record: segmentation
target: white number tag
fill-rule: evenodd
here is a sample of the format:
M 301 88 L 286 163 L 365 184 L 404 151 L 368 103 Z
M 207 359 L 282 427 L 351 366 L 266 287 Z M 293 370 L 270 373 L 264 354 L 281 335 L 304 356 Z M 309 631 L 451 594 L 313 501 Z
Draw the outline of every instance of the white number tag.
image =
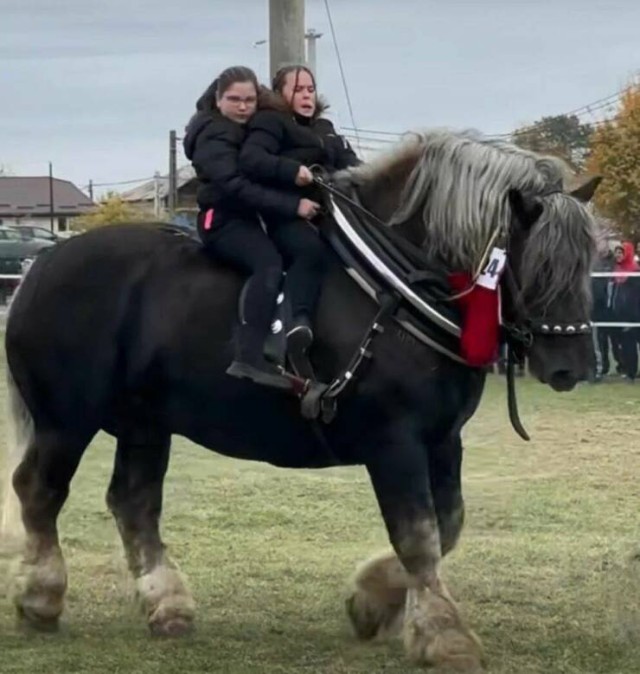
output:
M 506 251 L 500 248 L 493 248 L 487 264 L 478 278 L 477 284 L 491 290 L 496 290 L 497 288 L 506 263 Z

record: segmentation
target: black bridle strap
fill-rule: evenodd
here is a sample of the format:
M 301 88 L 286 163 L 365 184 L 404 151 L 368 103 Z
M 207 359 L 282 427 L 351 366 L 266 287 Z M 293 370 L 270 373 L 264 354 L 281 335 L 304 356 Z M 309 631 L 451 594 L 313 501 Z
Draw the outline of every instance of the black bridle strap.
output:
M 530 441 L 530 437 L 523 425 L 520 418 L 518 409 L 516 392 L 515 377 L 515 367 L 518 361 L 515 353 L 511 345 L 507 343 L 507 354 L 506 373 L 508 400 L 508 408 L 510 423 L 517 434 L 525 441 Z

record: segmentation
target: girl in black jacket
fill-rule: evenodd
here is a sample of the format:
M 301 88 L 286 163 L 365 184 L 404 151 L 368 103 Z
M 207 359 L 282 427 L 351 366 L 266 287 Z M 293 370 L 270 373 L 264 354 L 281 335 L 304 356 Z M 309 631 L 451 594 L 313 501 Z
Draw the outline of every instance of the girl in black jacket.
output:
M 242 294 L 241 323 L 236 341 L 236 355 L 227 372 L 233 376 L 250 378 L 259 383 L 276 386 L 282 385 L 283 380 L 276 368 L 264 360 L 263 348 L 273 314 L 282 276 L 282 259 L 276 247 L 263 231 L 258 216 L 258 211 L 266 216 L 281 220 L 292 220 L 299 216 L 306 217 L 316 208 L 298 194 L 251 182 L 239 170 L 239 155 L 246 133 L 246 125 L 257 109 L 259 86 L 254 72 L 244 67 L 233 67 L 225 70 L 209 87 L 197 102 L 197 110 L 187 126 L 184 141 L 185 154 L 191 160 L 200 183 L 197 196 L 199 208 L 198 229 L 205 248 L 217 257 L 234 265 L 250 277 Z
M 324 108 L 317 98 L 315 82 L 312 72 L 304 66 L 287 66 L 277 73 L 272 84 L 274 96 L 248 123 L 248 134 L 240 155 L 240 165 L 246 176 L 264 185 L 282 189 L 292 197 L 308 197 L 314 204 L 303 217 L 283 217 L 272 212 L 263 214 L 269 235 L 282 255 L 287 270 L 285 292 L 290 299 L 293 317 L 293 325 L 287 335 L 289 348 L 304 352 L 313 341 L 312 320 L 323 277 L 328 261 L 325 247 L 314 228 L 307 222 L 316 216 L 319 209 L 311 183 L 313 177 L 308 167 L 318 164 L 330 172 L 358 164 L 359 160 L 346 140 L 337 134 L 331 122 L 319 116 Z

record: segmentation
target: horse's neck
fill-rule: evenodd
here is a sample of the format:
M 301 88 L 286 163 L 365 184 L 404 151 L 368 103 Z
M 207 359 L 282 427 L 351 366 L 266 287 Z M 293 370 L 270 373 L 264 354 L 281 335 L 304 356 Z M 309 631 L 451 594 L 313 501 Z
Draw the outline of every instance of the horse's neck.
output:
M 401 197 L 406 183 L 412 170 L 415 166 L 415 160 L 404 162 L 385 174 L 380 174 L 373 180 L 363 183 L 357 187 L 358 196 L 363 206 L 373 213 L 382 222 L 388 223 L 400 205 Z M 417 216 L 401 224 L 393 226 L 395 231 L 415 246 L 421 246 L 425 238 L 425 233 L 423 225 Z

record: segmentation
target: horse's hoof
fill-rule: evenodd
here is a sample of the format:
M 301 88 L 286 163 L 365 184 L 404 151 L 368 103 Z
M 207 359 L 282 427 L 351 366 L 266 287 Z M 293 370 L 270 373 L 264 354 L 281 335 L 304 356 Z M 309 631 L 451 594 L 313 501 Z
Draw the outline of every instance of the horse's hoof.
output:
M 186 636 L 190 634 L 194 631 L 194 624 L 192 620 L 182 617 L 176 617 L 171 619 L 160 622 L 150 623 L 149 627 L 153 636 L 165 638 L 177 638 Z
M 409 658 L 414 664 L 427 667 L 439 667 L 447 671 L 460 672 L 467 674 L 485 674 L 485 658 L 480 640 L 464 623 L 455 604 L 450 598 L 423 590 L 419 591 L 414 590 L 408 602 L 407 611 L 404 628 L 404 639 L 405 649 Z
M 389 637 L 400 633 L 403 603 L 384 603 L 380 601 L 375 601 L 375 598 L 360 591 L 355 591 L 345 602 L 345 608 L 353 629 L 357 638 L 363 641 L 367 641 L 372 639 Z
M 49 633 L 54 633 L 59 632 L 60 622 L 58 617 L 43 616 L 30 609 L 21 606 L 17 606 L 17 626 L 19 630 L 28 632 Z

